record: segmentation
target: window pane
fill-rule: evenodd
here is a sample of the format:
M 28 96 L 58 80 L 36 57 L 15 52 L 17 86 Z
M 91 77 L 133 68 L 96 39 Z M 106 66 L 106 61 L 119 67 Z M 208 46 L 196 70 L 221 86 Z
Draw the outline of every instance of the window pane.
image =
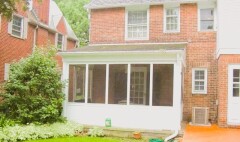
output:
M 200 16 L 201 20 L 214 20 L 214 9 L 201 9 L 200 12 Z
M 12 34 L 19 37 L 21 36 L 22 28 L 22 20 L 24 20 L 20 17 L 18 17 L 14 15 L 12 21 Z
M 233 88 L 233 97 L 239 97 L 239 88 Z
M 166 12 L 166 30 L 169 31 L 174 31 L 178 30 L 178 15 L 179 11 L 178 8 L 175 8 L 171 9 L 167 9 Z
M 240 86 L 240 69 L 233 69 L 233 97 L 239 97 L 239 96 L 240 91 L 239 93 Z
M 155 106 L 172 106 L 173 104 L 173 77 L 174 65 L 170 64 L 154 64 L 153 67 L 153 96 L 152 105 Z
M 108 100 L 109 104 L 126 104 L 127 102 L 127 67 L 129 66 L 125 65 L 109 65 L 109 85 Z
M 233 77 L 240 77 L 240 70 L 238 69 L 233 69 Z
M 209 30 L 213 29 L 214 25 L 214 21 L 201 21 L 201 25 L 199 26 L 201 26 L 201 30 Z
M 200 28 L 202 30 L 209 30 L 214 28 L 214 9 L 201 9 L 200 12 L 200 21 L 201 19 Z
M 128 14 L 128 38 L 146 38 L 147 36 L 147 12 L 146 10 L 144 11 L 129 11 Z
M 60 49 L 62 49 L 63 39 L 63 35 L 59 34 L 58 34 L 57 47 Z
M 106 78 L 106 65 L 89 65 L 89 79 L 88 77 L 89 84 L 88 99 L 88 103 L 105 103 L 105 96 Z
M 85 102 L 85 79 L 86 65 L 70 65 L 69 72 L 69 99 L 68 97 L 69 102 Z
M 132 65 L 131 66 L 131 74 L 130 91 L 130 104 L 133 105 L 149 105 L 149 94 L 150 74 L 150 65 L 140 64 L 134 64 Z
M 204 70 L 196 70 L 195 73 L 195 79 L 200 80 L 204 80 Z

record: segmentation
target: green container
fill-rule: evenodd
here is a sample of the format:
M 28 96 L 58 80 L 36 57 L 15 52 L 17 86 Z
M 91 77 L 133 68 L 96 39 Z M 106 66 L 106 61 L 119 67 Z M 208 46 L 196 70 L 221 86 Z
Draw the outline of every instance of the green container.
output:
M 106 118 L 105 123 L 105 127 L 111 127 L 111 119 L 110 118 Z
M 158 139 L 149 139 L 149 142 L 164 142 L 164 140 Z

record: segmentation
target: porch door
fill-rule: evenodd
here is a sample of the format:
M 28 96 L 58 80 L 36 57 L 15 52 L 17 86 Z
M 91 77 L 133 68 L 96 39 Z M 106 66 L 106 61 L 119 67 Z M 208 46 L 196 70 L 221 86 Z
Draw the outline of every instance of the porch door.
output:
M 228 124 L 237 125 L 239 125 L 240 123 L 240 66 L 234 65 L 233 65 L 229 67 L 229 75 L 228 84 L 229 82 L 228 91 Z
M 147 68 L 143 67 L 133 67 L 131 73 L 131 78 L 130 95 L 130 104 L 139 105 L 145 105 L 146 103 L 146 88 L 147 72 Z

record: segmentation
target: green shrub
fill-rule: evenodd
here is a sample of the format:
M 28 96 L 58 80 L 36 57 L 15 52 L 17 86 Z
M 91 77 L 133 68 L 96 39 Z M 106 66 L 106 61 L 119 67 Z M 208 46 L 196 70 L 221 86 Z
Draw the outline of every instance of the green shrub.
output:
M 62 92 L 62 89 L 64 85 L 61 81 L 60 74 L 59 70 L 57 68 L 57 64 L 55 59 L 54 59 L 56 51 L 53 47 L 45 47 L 41 48 L 36 48 L 36 51 L 28 57 L 24 59 L 22 59 L 18 62 L 11 64 L 9 78 L 8 82 L 4 85 L 5 93 L 0 95 L 3 99 L 0 108 L 1 113 L 5 113 L 7 118 L 17 121 L 23 124 L 32 123 L 41 123 L 39 124 L 52 123 L 61 120 L 62 104 L 64 96 Z
M 76 131 L 83 131 L 83 127 L 80 125 L 76 123 L 72 122 L 69 122 L 65 123 L 56 123 L 49 125 L 48 124 L 42 125 L 31 124 L 27 125 L 19 126 L 21 125 L 12 126 L 8 126 L 1 129 L 0 130 L 0 141 L 13 142 L 26 140 L 45 139 L 49 138 L 58 137 L 74 136 Z
M 98 127 L 93 127 L 95 128 L 89 129 L 88 134 L 89 136 L 94 137 L 103 137 L 104 136 L 103 129 L 102 129 Z
M 7 118 L 4 114 L 0 114 L 0 127 L 12 126 L 16 124 L 15 123 L 14 121 Z

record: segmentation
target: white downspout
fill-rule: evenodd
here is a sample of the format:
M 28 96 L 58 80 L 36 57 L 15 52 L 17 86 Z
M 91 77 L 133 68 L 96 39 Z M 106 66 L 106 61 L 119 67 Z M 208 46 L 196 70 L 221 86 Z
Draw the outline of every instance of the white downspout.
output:
M 37 37 L 36 33 L 38 28 L 38 24 L 34 30 L 34 34 L 33 43 L 33 53 L 35 51 L 36 45 L 36 35 Z
M 174 133 L 166 138 L 165 138 L 164 142 L 168 142 L 170 140 L 174 138 L 178 135 L 178 130 L 175 130 Z

